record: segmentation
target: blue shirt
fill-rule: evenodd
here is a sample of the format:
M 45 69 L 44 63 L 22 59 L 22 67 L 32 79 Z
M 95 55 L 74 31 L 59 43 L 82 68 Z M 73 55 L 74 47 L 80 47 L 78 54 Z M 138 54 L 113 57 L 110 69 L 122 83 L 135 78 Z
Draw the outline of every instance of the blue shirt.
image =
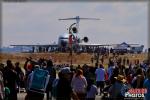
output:
M 105 69 L 103 68 L 100 68 L 96 69 L 95 73 L 96 75 L 96 81 L 105 81 Z
M 98 95 L 98 91 L 96 86 L 94 85 L 92 85 L 90 89 L 87 93 L 86 98 L 95 98 L 96 96 L 97 93 Z
M 109 81 L 113 73 L 113 71 L 115 67 L 116 66 L 110 66 L 108 69 L 108 73 L 109 77 L 108 75 Z
M 144 87 L 147 88 L 147 93 L 145 95 L 145 100 L 149 100 L 150 96 L 150 79 L 146 79 L 144 82 Z

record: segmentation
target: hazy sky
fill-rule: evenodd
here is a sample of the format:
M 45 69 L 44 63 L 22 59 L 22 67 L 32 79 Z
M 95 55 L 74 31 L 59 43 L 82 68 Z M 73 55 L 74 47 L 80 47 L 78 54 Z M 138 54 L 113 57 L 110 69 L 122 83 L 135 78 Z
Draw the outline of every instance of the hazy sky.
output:
M 57 19 L 62 18 L 74 17 L 76 16 L 94 18 L 99 18 L 102 20 L 96 21 L 89 20 L 85 21 L 81 20 L 80 23 L 80 35 L 89 37 L 89 43 L 110 44 L 120 43 L 123 42 L 144 44 L 146 48 L 148 44 L 148 7 L 147 2 L 32 2 L 28 3 L 3 3 L 2 6 L 2 46 L 8 46 L 12 44 L 50 44 L 58 41 L 58 37 L 62 34 L 68 32 L 67 28 L 76 21 L 60 21 Z

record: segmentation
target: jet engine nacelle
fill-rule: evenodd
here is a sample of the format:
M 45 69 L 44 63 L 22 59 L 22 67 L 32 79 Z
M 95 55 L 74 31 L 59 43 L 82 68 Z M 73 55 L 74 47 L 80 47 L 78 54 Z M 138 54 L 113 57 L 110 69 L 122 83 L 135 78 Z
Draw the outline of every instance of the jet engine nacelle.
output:
M 77 33 L 78 31 L 76 27 L 73 27 L 72 30 L 73 33 Z
M 88 37 L 84 37 L 83 40 L 86 44 L 89 40 Z

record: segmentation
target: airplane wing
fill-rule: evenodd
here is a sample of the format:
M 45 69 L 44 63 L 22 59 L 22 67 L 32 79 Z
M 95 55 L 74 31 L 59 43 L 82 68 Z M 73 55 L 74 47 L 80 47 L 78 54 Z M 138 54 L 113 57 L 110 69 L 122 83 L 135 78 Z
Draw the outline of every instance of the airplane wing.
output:
M 22 52 L 33 52 L 31 53 L 38 52 L 49 52 L 49 49 L 57 48 L 59 46 L 56 44 L 49 44 L 45 45 L 39 44 L 35 44 L 37 45 L 11 45 L 9 46 L 20 47 L 22 48 L 21 51 Z M 26 48 L 24 47 L 29 47 L 33 49 L 31 51 L 31 49 L 27 51 L 24 51 L 23 48 Z
M 106 46 L 113 46 L 109 44 L 86 44 L 82 43 L 78 45 L 81 46 L 85 46 L 92 47 L 96 46 L 94 47 L 99 46 L 103 46 L 101 47 Z
M 23 47 L 58 47 L 58 45 L 57 44 L 53 44 L 43 45 L 38 44 L 36 45 L 9 45 L 12 46 L 17 46 L 20 47 L 18 46 Z

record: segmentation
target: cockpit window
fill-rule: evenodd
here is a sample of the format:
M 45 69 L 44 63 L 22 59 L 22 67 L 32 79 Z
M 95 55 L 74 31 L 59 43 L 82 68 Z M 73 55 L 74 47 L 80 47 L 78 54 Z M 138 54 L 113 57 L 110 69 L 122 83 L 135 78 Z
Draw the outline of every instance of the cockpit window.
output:
M 67 39 L 69 38 L 61 37 L 58 39 Z

